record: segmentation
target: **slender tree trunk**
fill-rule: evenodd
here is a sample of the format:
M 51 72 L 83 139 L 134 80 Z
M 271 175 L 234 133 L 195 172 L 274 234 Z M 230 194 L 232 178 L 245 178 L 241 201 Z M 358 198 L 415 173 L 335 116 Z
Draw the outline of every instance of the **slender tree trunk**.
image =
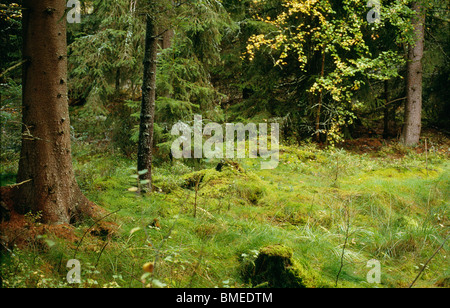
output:
M 23 58 L 28 60 L 23 69 L 23 125 L 22 146 L 17 181 L 20 185 L 16 194 L 16 210 L 22 213 L 29 212 L 42 212 L 42 222 L 50 224 L 57 224 L 73 222 L 85 215 L 91 215 L 93 209 L 90 203 L 81 192 L 75 179 L 71 156 L 70 123 L 68 108 L 67 81 L 67 53 L 65 7 L 67 2 L 56 0 L 24 0 L 23 29 Z
M 402 134 L 401 141 L 404 145 L 411 146 L 417 144 L 419 141 L 421 130 L 422 95 L 422 62 L 424 46 L 425 13 L 425 8 L 417 1 L 413 3 L 413 9 L 416 13 L 412 20 L 414 28 L 415 39 L 415 43 L 413 46 L 409 46 L 408 54 L 407 73 L 407 80 L 406 85 L 407 97 L 405 109 L 405 121 Z
M 384 112 L 384 124 L 383 137 L 384 139 L 388 139 L 392 134 L 392 123 L 391 119 L 392 109 L 393 109 L 389 104 L 389 84 L 388 80 L 384 80 L 384 97 L 385 101 Z
M 165 30 L 160 39 L 160 45 L 161 49 L 166 49 L 171 47 L 172 45 L 172 40 L 174 36 L 174 30 L 170 29 L 166 30 L 166 32 Z
M 318 104 L 316 116 L 315 127 L 316 134 L 315 137 L 317 142 L 320 142 L 320 121 L 322 105 L 323 94 L 322 89 L 319 94 Z M 325 48 L 323 48 L 322 53 L 321 67 L 321 71 L 320 75 L 323 79 L 324 74 L 325 64 Z
M 163 50 L 171 47 L 172 45 L 172 41 L 175 33 L 174 30 L 170 29 L 165 29 L 167 30 L 162 29 L 158 29 L 158 33 L 162 33 L 158 39 L 158 44 L 160 49 Z M 167 89 L 166 91 L 159 93 L 161 96 L 166 97 L 171 97 L 171 95 Z
M 144 71 L 142 91 L 142 100 L 140 120 L 140 128 L 138 148 L 138 171 L 149 170 L 145 173 L 140 175 L 140 180 L 147 180 L 150 182 L 140 187 L 147 187 L 150 192 L 152 191 L 152 156 L 153 144 L 154 122 L 155 111 L 156 89 L 156 64 L 158 43 L 156 29 L 153 18 L 150 16 L 147 17 L 144 64 Z
M 120 94 L 120 79 L 121 77 L 120 68 L 117 68 L 116 72 L 115 83 L 115 94 L 118 95 Z

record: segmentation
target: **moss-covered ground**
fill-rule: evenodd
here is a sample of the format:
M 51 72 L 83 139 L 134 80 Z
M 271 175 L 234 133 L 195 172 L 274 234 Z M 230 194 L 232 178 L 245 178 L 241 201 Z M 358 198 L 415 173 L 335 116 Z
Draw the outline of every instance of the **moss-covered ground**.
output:
M 60 236 L 63 231 L 43 228 L 40 232 L 26 233 L 27 240 L 19 242 L 20 234 L 2 233 L 2 243 L 10 248 L 2 256 L 1 273 L 4 287 L 252 287 L 242 265 L 256 262 L 259 255 L 276 244 L 288 248 L 297 271 L 306 277 L 307 287 L 408 287 L 449 234 L 450 166 L 448 150 L 419 153 L 414 149 L 400 149 L 398 145 L 387 145 L 376 151 L 363 154 L 341 149 L 320 149 L 314 145 L 282 146 L 280 150 L 280 164 L 275 170 L 261 170 L 260 159 L 241 159 L 226 162 L 220 171 L 215 170 L 219 160 L 196 163 L 194 168 L 184 161 L 154 162 L 154 194 L 141 196 L 129 189 L 135 185 L 135 160 L 101 152 L 88 145 L 74 145 L 74 161 L 78 183 L 89 199 L 106 210 L 109 215 L 100 221 L 86 221 L 76 226 L 66 226 L 66 236 Z M 431 260 L 415 284 L 419 287 L 449 287 L 450 274 L 448 241 Z M 69 285 L 66 280 L 68 259 L 78 259 L 81 263 L 81 285 Z M 379 260 L 381 267 L 381 284 L 367 282 L 368 260 Z M 29 214 L 24 220 L 25 230 L 39 224 L 38 217 Z

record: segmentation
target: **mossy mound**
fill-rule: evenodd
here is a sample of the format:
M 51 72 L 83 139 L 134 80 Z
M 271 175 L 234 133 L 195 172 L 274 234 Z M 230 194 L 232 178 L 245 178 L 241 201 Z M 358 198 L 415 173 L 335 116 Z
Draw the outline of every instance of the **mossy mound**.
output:
M 198 185 L 210 182 L 211 181 L 215 181 L 219 179 L 221 174 L 217 171 L 214 169 L 205 169 L 198 171 L 189 173 L 184 175 L 183 176 L 184 183 L 182 185 L 183 188 L 194 188 L 198 183 Z
M 183 175 L 183 181 L 182 188 L 193 189 L 198 185 L 199 192 L 200 196 L 220 196 L 225 194 L 237 196 L 246 203 L 253 205 L 258 205 L 259 200 L 266 194 L 266 188 L 264 182 L 256 175 L 251 172 L 246 172 L 239 164 L 235 163 L 234 164 L 228 163 L 227 165 L 223 165 L 219 172 L 215 169 L 205 169 Z
M 315 282 L 315 275 L 309 271 L 308 271 L 300 264 L 293 259 L 293 250 L 287 246 L 277 244 L 261 248 L 255 260 L 243 260 L 242 269 L 242 275 L 246 283 L 250 283 L 254 287 L 258 287 L 260 286 L 272 288 L 307 288 L 316 287 Z

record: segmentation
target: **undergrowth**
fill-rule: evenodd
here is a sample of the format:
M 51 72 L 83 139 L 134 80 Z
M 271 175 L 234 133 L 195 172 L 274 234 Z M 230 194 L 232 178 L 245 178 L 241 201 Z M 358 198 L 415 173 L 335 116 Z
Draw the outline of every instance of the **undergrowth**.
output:
M 449 234 L 450 165 L 447 153 L 419 154 L 405 149 L 398 158 L 398 149 L 385 147 L 375 155 L 359 154 L 344 150 L 318 148 L 309 144 L 300 147 L 286 146 L 280 148 L 280 164 L 275 170 L 260 170 L 260 159 L 244 159 L 229 161 L 219 171 L 215 168 L 220 161 L 204 162 L 203 169 L 195 168 L 181 161 L 165 162 L 154 166 L 154 194 L 141 196 L 128 189 L 136 184 L 134 159 L 105 153 L 100 154 L 87 145 L 79 144 L 74 147 L 74 157 L 77 180 L 88 198 L 108 211 L 110 215 L 100 221 L 86 221 L 72 228 L 73 239 L 58 237 L 57 233 L 42 236 L 21 247 L 12 245 L 2 255 L 1 271 L 3 287 L 252 287 L 242 274 L 242 261 L 251 262 L 265 247 L 280 244 L 292 250 L 294 260 L 321 281 L 315 287 L 407 287 Z M 415 285 L 423 287 L 447 287 L 450 275 L 447 242 L 428 264 Z M 78 259 L 81 263 L 81 284 L 67 284 L 68 259 Z M 367 283 L 367 261 L 377 259 L 381 265 L 381 285 Z

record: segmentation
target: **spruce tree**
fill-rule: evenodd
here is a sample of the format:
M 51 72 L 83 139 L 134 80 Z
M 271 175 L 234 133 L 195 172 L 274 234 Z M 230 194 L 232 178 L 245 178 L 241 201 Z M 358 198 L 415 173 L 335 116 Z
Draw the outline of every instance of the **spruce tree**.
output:
M 22 147 L 17 178 L 18 188 L 16 196 L 17 210 L 23 213 L 30 212 L 41 213 L 43 222 L 50 224 L 70 223 L 93 214 L 92 205 L 82 193 L 75 179 L 72 163 L 70 131 L 70 122 L 68 108 L 67 81 L 67 48 L 66 37 L 65 2 L 56 0 L 44 0 L 40 1 L 26 0 L 23 3 L 23 59 L 27 61 L 23 69 L 23 112 Z

